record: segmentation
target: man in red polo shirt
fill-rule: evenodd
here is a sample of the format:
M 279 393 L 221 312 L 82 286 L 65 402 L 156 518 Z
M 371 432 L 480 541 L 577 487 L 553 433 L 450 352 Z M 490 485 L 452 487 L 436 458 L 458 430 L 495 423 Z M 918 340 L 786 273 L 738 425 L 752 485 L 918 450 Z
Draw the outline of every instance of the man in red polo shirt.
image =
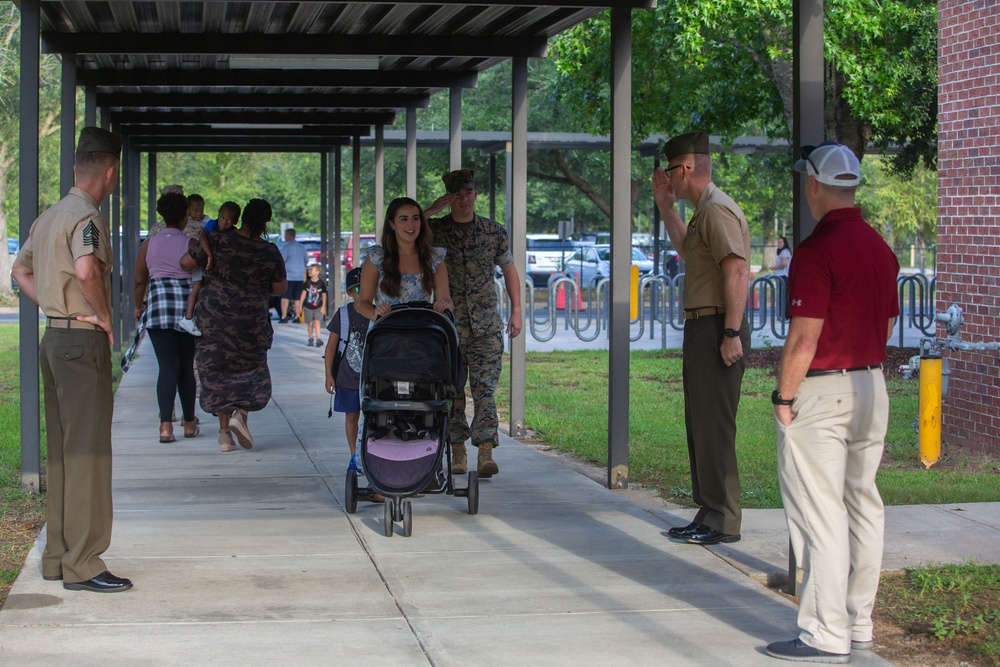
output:
M 883 545 L 884 513 L 875 478 L 883 451 L 889 404 L 881 365 L 886 359 L 886 343 L 899 313 L 896 283 L 899 266 L 894 253 L 853 204 L 860 177 L 860 162 L 848 148 L 834 142 L 802 148 L 803 158 L 795 163 L 795 170 L 807 174 L 806 197 L 811 213 L 819 222 L 814 232 L 801 243 L 791 263 L 789 281 L 791 322 L 782 358 L 778 386 L 772 396 L 776 418 L 779 479 L 793 549 L 803 574 L 798 616 L 799 638 L 766 646 L 767 654 L 786 660 L 834 663 L 849 663 L 852 649 L 872 648 L 872 609 L 879 580 Z

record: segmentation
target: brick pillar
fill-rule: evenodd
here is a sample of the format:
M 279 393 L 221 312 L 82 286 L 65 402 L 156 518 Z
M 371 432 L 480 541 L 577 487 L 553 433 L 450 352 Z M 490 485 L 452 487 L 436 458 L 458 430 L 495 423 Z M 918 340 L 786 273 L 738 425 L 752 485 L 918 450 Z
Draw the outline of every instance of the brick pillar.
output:
M 993 0 L 939 0 L 939 65 L 938 187 L 939 205 L 937 272 L 937 310 L 942 313 L 950 304 L 958 304 L 963 310 L 962 338 L 968 342 L 1000 340 L 1000 3 Z M 942 411 L 942 434 L 945 442 L 967 444 L 1000 453 L 1000 353 L 996 351 L 979 353 L 946 352 L 951 366 L 949 393 Z M 946 335 L 939 326 L 938 336 Z

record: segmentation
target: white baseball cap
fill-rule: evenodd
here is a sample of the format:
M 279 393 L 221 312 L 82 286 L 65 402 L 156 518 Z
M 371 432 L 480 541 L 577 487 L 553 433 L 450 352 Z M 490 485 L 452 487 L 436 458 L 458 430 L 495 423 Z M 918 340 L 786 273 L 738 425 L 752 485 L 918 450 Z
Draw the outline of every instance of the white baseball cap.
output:
M 845 146 L 835 142 L 829 141 L 816 146 L 808 145 L 801 148 L 802 159 L 796 161 L 793 167 L 794 171 L 803 172 L 812 176 L 818 181 L 827 185 L 841 187 L 853 187 L 858 185 L 860 181 L 860 162 L 852 151 Z

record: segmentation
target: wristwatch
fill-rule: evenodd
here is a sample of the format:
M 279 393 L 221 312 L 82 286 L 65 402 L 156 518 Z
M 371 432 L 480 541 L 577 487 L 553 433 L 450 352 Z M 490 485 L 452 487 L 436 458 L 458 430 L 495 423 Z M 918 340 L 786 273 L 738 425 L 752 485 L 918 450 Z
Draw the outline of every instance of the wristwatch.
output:
M 787 406 L 791 406 L 793 403 L 793 399 L 783 399 L 780 393 L 776 388 L 772 393 L 771 397 L 771 401 L 773 405 Z
M 725 328 L 723 331 L 724 336 L 730 338 L 736 338 L 740 336 L 739 330 L 730 328 Z

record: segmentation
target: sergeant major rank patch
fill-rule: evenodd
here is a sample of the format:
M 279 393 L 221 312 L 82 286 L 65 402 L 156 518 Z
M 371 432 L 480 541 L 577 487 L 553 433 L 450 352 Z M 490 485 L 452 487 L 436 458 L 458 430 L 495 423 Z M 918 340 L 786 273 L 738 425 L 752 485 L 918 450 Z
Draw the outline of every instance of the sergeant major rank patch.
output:
M 90 220 L 83 230 L 83 242 L 84 246 L 92 246 L 95 251 L 99 250 L 99 232 L 93 220 Z

